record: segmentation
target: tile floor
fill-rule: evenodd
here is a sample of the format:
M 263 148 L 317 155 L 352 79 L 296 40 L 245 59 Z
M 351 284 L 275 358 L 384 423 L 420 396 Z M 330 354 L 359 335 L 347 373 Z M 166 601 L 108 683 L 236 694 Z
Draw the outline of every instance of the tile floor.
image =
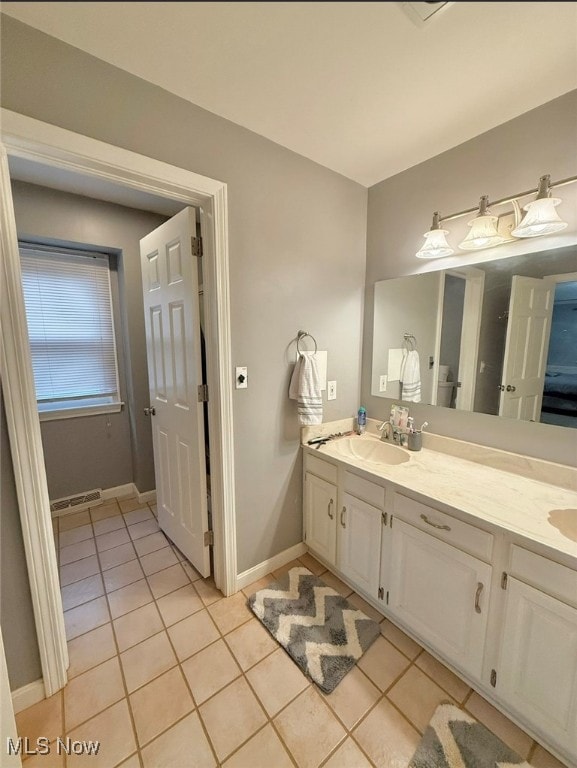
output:
M 436 705 L 443 700 L 453 701 L 483 722 L 537 768 L 560 768 L 561 764 L 466 685 L 307 554 L 295 562 L 304 565 L 380 622 L 381 636 L 331 695 L 325 696 L 309 682 L 246 607 L 246 598 L 294 563 L 225 599 L 210 580 L 203 580 L 158 529 L 154 506 L 140 505 L 135 498 L 123 498 L 54 521 L 70 658 L 69 681 L 64 690 L 16 715 L 19 733 L 33 741 L 39 736 L 101 741 L 98 755 L 32 755 L 25 760 L 25 768 L 74 768 L 85 765 L 94 768 L 209 768 L 220 766 L 227 768 L 366 768 L 405 768 Z

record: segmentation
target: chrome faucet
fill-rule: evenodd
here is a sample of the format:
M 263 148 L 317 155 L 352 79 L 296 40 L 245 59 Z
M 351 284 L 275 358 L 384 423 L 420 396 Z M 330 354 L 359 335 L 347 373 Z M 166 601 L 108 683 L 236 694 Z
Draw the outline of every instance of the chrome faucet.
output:
M 385 441 L 390 439 L 390 438 L 393 433 L 393 426 L 389 420 L 385 421 L 377 427 L 377 430 L 381 432 L 381 440 Z

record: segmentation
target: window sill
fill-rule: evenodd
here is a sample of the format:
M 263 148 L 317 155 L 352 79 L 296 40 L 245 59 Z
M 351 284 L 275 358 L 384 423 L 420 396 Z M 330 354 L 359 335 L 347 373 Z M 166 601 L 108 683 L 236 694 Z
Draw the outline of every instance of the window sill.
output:
M 39 418 L 41 422 L 47 421 L 51 421 L 85 417 L 104 414 L 116 413 L 120 412 L 125 403 L 122 402 L 99 405 L 94 405 L 82 407 L 69 408 L 54 410 L 39 411 Z

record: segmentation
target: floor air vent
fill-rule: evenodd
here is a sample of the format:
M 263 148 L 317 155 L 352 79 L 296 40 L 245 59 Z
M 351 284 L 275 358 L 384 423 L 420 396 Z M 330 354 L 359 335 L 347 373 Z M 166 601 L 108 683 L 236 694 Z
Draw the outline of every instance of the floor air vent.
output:
M 102 489 L 96 489 L 83 494 L 75 495 L 55 500 L 51 502 L 50 509 L 53 516 L 59 516 L 74 511 L 80 511 L 91 506 L 96 506 L 102 503 Z

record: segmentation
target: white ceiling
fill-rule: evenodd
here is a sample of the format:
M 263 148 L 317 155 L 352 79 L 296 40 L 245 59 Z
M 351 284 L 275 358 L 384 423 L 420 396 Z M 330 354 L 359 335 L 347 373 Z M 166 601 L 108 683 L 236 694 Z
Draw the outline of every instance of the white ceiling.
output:
M 368 187 L 577 87 L 577 2 L 451 2 L 421 27 L 413 22 L 396 2 L 2 2 L 1 11 L 274 141 Z

